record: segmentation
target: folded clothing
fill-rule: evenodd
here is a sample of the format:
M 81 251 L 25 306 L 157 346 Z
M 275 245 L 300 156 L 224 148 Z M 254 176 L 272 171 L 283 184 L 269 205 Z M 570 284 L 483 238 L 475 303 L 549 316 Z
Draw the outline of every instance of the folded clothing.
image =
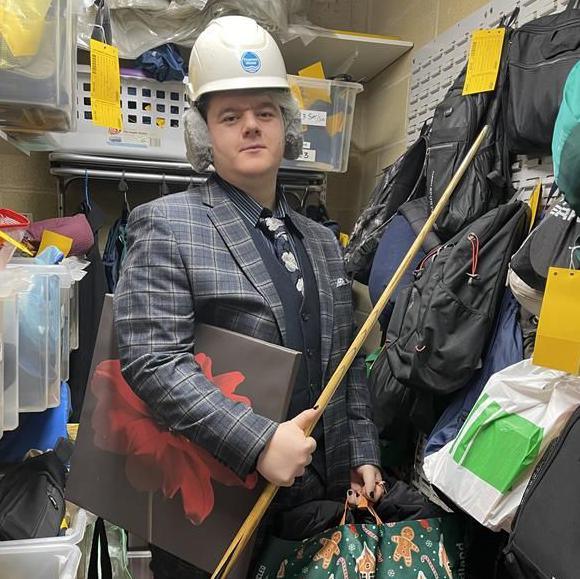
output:
M 56 218 L 35 222 L 30 225 L 27 230 L 28 235 L 35 241 L 40 242 L 43 232 L 47 230 L 72 238 L 73 242 L 69 255 L 72 256 L 80 256 L 86 254 L 94 244 L 94 238 L 92 230 L 84 214 L 80 213 L 70 217 Z

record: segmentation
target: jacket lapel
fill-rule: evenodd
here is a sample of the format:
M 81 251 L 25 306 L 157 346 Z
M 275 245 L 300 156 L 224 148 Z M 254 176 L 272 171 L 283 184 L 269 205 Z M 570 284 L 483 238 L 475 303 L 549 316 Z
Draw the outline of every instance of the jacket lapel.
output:
M 269 305 L 279 328 L 283 344 L 286 338 L 286 332 L 283 307 L 274 285 L 263 263 L 262 258 L 242 218 L 232 202 L 218 185 L 210 180 L 206 185 L 206 190 L 202 194 L 203 202 L 209 207 L 208 215 L 241 270 Z
M 292 220 L 303 236 L 303 243 L 312 266 L 317 283 L 320 309 L 321 349 L 322 372 L 324 377 L 329 360 L 332 342 L 333 316 L 334 303 L 329 272 L 323 250 L 315 229 L 310 227 L 308 219 L 293 211 L 292 214 Z

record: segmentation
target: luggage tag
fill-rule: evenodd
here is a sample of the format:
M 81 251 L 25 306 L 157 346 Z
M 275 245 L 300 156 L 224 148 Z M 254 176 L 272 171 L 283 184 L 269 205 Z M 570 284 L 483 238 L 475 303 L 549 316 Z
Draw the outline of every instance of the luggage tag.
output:
M 549 270 L 546 288 L 542 304 L 533 359 L 535 365 L 546 367 L 566 372 L 575 375 L 580 375 L 580 270 L 553 267 Z M 571 251 L 571 263 L 574 253 L 578 248 L 573 247 Z
M 466 78 L 462 94 L 464 96 L 477 93 L 493 91 L 496 85 L 500 67 L 505 35 L 505 27 L 485 30 L 475 30 L 472 34 L 471 46 L 468 61 Z
M 118 49 L 91 38 L 90 44 L 91 78 L 91 107 L 93 124 L 106 127 L 120 131 L 122 130 L 122 122 L 120 100 L 120 75 Z

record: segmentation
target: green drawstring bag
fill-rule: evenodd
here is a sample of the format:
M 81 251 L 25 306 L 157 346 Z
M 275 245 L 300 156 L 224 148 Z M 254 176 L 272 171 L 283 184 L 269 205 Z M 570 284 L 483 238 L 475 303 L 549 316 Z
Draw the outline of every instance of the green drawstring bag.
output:
M 552 149 L 555 180 L 566 199 L 577 215 L 580 215 L 580 61 L 572 69 L 568 77 L 564 88 L 563 97 L 555 125 L 552 144 Z

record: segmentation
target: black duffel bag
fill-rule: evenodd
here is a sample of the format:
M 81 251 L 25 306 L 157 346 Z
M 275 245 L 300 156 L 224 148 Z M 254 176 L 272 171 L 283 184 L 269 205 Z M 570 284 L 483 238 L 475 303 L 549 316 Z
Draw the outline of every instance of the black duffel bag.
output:
M 565 82 L 572 68 L 580 58 L 580 10 L 577 6 L 579 0 L 570 0 L 566 10 L 560 13 L 544 16 L 527 23 L 513 33 L 510 47 L 508 73 L 508 89 L 505 93 L 507 101 L 504 106 L 508 148 L 511 152 L 523 154 L 550 154 L 553 130 L 562 98 Z

